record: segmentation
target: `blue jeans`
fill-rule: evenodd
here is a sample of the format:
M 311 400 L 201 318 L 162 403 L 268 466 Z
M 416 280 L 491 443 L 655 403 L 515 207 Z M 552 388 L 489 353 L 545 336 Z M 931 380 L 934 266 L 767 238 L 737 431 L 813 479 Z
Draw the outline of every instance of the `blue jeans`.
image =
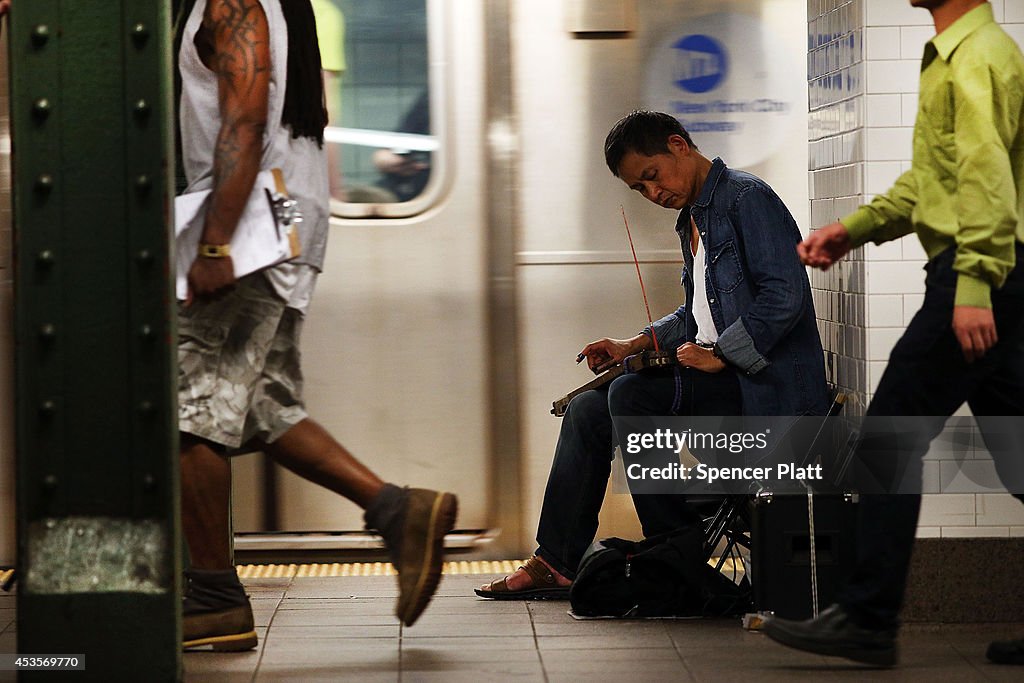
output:
M 676 367 L 648 370 L 635 374 L 623 375 L 601 388 L 583 393 L 572 400 L 564 416 L 546 488 L 537 534 L 537 554 L 562 575 L 572 580 L 583 555 L 593 540 L 598 527 L 598 517 L 610 474 L 615 442 L 612 416 L 735 415 L 740 413 L 741 399 L 736 373 L 730 369 L 714 374 Z M 645 537 L 677 529 L 700 520 L 699 516 L 682 496 L 646 494 L 632 496 Z
M 919 480 L 923 457 L 931 441 L 942 429 L 947 419 L 966 401 L 972 410 L 998 471 L 1011 458 L 1024 458 L 1024 445 L 1019 433 L 1008 437 L 987 428 L 986 416 L 1024 416 L 1024 267 L 1024 249 L 1019 242 L 1016 251 L 1017 265 L 1002 289 L 991 292 L 999 342 L 982 359 L 967 364 L 951 327 L 956 278 L 951 248 L 928 263 L 925 301 L 894 349 L 866 416 L 936 416 L 933 420 L 921 421 L 922 428 L 910 437 L 900 433 L 861 443 L 854 457 L 874 466 L 875 470 L 885 470 L 884 453 L 893 453 L 895 442 L 909 456 L 908 475 Z M 836 600 L 864 627 L 884 629 L 898 626 L 922 496 L 910 494 L 862 495 L 858 515 L 857 566 Z M 1007 472 L 999 472 L 1006 484 Z

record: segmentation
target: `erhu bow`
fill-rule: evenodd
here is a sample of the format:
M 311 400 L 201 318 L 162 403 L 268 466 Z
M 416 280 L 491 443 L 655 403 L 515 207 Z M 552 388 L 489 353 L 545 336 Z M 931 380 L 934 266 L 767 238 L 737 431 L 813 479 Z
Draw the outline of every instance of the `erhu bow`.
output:
M 551 412 L 556 418 L 564 415 L 570 401 L 577 396 L 587 391 L 598 388 L 610 382 L 621 375 L 655 367 L 667 367 L 678 363 L 675 351 L 661 351 L 654 328 L 647 296 L 624 208 L 620 207 L 645 306 L 654 348 L 628 357 L 613 366 L 594 379 L 553 402 Z

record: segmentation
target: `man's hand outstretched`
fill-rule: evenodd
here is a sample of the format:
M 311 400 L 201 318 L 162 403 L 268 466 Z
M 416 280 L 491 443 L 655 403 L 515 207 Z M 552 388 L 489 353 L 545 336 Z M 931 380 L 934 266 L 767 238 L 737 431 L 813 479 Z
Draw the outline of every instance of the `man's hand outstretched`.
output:
M 818 229 L 810 234 L 808 238 L 797 245 L 798 255 L 805 265 L 826 270 L 837 261 L 848 253 L 851 248 L 848 230 L 841 223 L 837 222 Z
M 638 353 L 648 347 L 651 339 L 643 334 L 628 340 L 604 338 L 589 343 L 581 350 L 580 356 L 587 358 L 588 366 L 595 372 L 601 372 L 624 360 L 627 356 Z

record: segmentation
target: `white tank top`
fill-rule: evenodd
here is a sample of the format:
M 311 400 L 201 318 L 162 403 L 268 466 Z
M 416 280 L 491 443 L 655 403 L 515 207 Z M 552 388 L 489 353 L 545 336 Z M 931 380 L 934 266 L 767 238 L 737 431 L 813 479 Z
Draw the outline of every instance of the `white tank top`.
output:
M 311 265 L 318 270 L 322 268 L 326 244 L 329 212 L 329 196 L 326 155 L 313 139 L 292 137 L 290 128 L 281 122 L 286 86 L 288 47 L 287 26 L 278 0 L 259 0 L 266 16 L 269 30 L 271 67 L 267 122 L 264 136 L 260 170 L 281 167 L 290 195 L 299 201 L 304 220 L 298 225 L 303 254 L 290 263 Z M 201 26 L 207 0 L 198 0 L 186 22 L 178 57 L 182 83 L 182 93 L 179 114 L 182 142 L 183 165 L 188 183 L 186 192 L 208 189 L 212 186 L 214 151 L 221 124 L 216 75 L 201 62 L 194 39 Z
M 693 260 L 693 277 L 694 287 L 693 308 L 692 312 L 697 325 L 696 342 L 703 345 L 712 345 L 717 341 L 719 334 L 713 319 L 707 295 L 706 280 L 706 255 L 703 244 L 703 240 L 698 239 L 697 250 Z

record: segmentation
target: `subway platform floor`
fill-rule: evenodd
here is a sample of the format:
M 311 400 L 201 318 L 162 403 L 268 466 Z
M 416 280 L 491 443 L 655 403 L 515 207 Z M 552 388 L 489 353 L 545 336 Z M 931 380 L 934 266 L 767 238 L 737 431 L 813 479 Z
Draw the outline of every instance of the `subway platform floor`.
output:
M 499 575 L 455 575 L 446 575 L 431 605 L 413 627 L 402 627 L 392 615 L 397 591 L 393 576 L 354 576 L 331 578 L 255 578 L 243 580 L 252 599 L 261 642 L 257 650 L 245 654 L 185 653 L 186 681 L 308 681 L 319 680 L 475 682 L 481 680 L 568 681 L 719 681 L 862 680 L 867 678 L 900 681 L 1020 681 L 1024 668 L 990 665 L 983 656 L 990 639 L 1024 636 L 1024 624 L 972 625 L 911 625 L 903 632 L 901 666 L 893 670 L 871 670 L 844 661 L 793 652 L 776 645 L 761 634 L 743 631 L 739 620 L 576 620 L 567 614 L 568 601 L 497 602 L 477 598 L 472 589 Z
M 431 605 L 414 627 L 402 627 L 392 615 L 397 589 L 393 576 L 263 577 L 242 579 L 252 600 L 260 642 L 255 650 L 243 653 L 185 652 L 185 680 L 221 683 L 279 681 L 344 681 L 376 682 L 509 680 L 546 682 L 741 681 L 843 680 L 940 681 L 1021 681 L 1024 668 L 989 664 L 983 654 L 990 639 L 1024 636 L 1024 624 L 908 625 L 901 636 L 901 666 L 890 670 L 873 670 L 840 660 L 794 652 L 778 646 L 759 633 L 743 631 L 739 620 L 575 620 L 567 614 L 568 601 L 494 602 L 475 597 L 472 589 L 498 575 L 446 575 Z M 13 595 L 0 594 L 0 652 L 15 652 L 16 618 Z

